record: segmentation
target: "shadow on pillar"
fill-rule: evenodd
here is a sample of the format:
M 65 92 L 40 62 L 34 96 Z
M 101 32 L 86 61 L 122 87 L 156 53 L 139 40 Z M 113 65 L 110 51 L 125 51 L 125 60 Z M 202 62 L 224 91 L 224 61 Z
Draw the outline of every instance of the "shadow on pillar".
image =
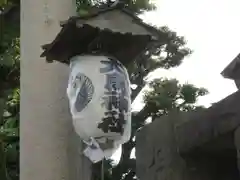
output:
M 91 164 L 90 160 L 85 157 L 82 153 L 83 153 L 84 145 L 81 140 L 79 136 L 77 135 L 72 127 L 71 132 L 70 130 L 71 136 L 69 137 L 72 137 L 70 141 L 69 142 L 68 156 L 69 156 L 69 170 L 70 176 L 69 174 L 70 180 L 91 180 Z

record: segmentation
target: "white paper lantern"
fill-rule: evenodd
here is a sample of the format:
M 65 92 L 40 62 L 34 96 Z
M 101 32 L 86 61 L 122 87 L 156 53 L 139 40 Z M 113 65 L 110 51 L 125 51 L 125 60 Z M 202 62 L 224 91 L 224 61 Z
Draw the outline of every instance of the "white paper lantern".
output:
M 76 132 L 80 137 L 88 146 L 83 153 L 94 163 L 111 156 L 120 145 L 126 142 L 130 139 L 131 131 L 131 94 L 130 83 L 127 71 L 123 65 L 116 60 L 103 56 L 83 55 L 85 56 L 76 56 L 71 59 L 70 69 L 70 74 L 67 91 L 73 123 Z

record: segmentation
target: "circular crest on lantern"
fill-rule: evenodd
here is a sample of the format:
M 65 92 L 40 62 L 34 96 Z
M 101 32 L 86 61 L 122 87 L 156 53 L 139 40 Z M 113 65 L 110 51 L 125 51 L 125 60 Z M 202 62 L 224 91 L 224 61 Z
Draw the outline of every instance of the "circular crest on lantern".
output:
M 78 112 L 81 112 L 87 105 L 92 99 L 94 92 L 94 87 L 92 81 L 85 75 L 81 73 L 78 73 L 73 83 L 73 86 L 76 86 L 76 84 L 82 84 L 78 93 L 77 98 L 75 102 L 75 107 Z M 78 81 L 80 82 L 77 82 Z

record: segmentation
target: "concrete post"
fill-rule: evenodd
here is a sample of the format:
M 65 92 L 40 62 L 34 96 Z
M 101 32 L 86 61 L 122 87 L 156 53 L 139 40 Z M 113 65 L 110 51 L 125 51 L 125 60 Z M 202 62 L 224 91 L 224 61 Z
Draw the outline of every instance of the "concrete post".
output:
M 80 142 L 73 131 L 71 119 L 68 107 L 68 102 L 66 98 L 66 88 L 68 76 L 68 67 L 59 63 L 47 64 L 44 59 L 39 58 L 42 51 L 41 45 L 51 42 L 56 35 L 60 31 L 59 21 L 66 20 L 70 16 L 75 14 L 75 3 L 70 0 L 21 0 L 21 86 L 20 133 L 20 180 L 86 180 L 90 179 L 89 162 L 84 162 L 80 154 L 81 148 Z

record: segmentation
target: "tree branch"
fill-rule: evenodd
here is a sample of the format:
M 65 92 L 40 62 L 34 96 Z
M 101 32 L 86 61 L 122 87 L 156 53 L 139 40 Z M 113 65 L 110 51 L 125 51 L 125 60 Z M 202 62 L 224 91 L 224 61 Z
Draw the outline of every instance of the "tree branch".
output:
M 151 111 L 150 111 L 151 109 L 149 104 L 148 104 L 144 106 L 144 107 L 138 114 L 134 115 L 133 116 L 132 120 L 137 124 L 133 129 L 132 127 L 132 134 L 129 142 L 126 143 L 122 145 L 122 149 L 120 161 L 119 161 L 118 165 L 113 168 L 112 174 L 115 179 L 119 179 L 120 180 L 123 174 L 127 172 L 129 168 L 127 164 L 126 163 L 130 158 L 132 150 L 135 146 L 137 144 L 133 141 L 133 137 L 134 137 L 137 130 L 141 125 L 149 116 Z

